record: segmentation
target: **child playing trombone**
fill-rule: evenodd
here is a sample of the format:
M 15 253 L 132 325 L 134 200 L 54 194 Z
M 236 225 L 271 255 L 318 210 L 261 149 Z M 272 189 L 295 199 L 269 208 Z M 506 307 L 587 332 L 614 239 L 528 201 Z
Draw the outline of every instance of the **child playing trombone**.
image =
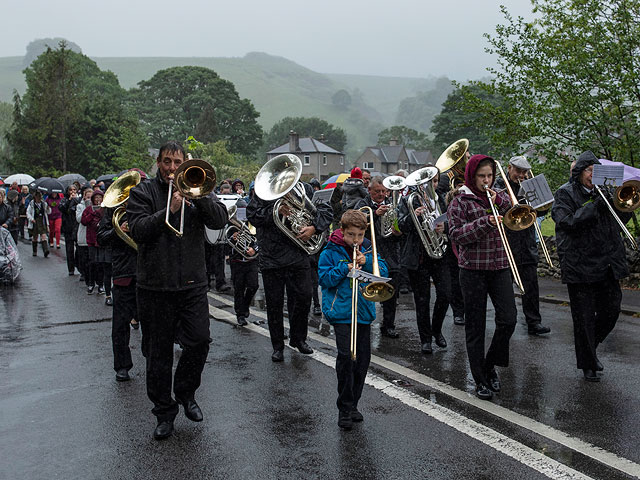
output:
M 353 422 L 360 422 L 364 419 L 357 407 L 361 396 L 371 356 L 370 337 L 370 326 L 376 316 L 375 303 L 364 298 L 361 291 L 357 291 L 357 311 L 353 312 L 352 293 L 353 279 L 347 276 L 353 268 L 372 273 L 374 269 L 373 255 L 369 250 L 372 243 L 364 237 L 367 226 L 367 216 L 359 210 L 348 210 L 341 217 L 341 228 L 334 231 L 330 237 L 327 245 L 320 255 L 318 267 L 319 283 L 322 288 L 322 310 L 325 317 L 334 327 L 338 353 L 336 361 L 336 370 L 338 382 L 338 393 L 337 406 L 339 410 L 338 426 L 346 430 L 351 429 Z M 357 325 L 355 342 L 351 342 L 351 326 L 353 313 L 357 314 Z M 378 257 L 378 263 L 381 275 L 387 276 L 387 264 Z M 355 267 L 353 262 L 355 248 Z

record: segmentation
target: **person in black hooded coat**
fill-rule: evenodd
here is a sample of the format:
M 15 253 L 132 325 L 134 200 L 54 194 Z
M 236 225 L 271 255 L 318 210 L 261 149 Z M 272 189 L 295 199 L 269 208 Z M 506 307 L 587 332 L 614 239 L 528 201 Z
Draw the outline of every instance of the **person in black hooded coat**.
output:
M 595 351 L 615 326 L 619 315 L 622 295 L 619 280 L 628 275 L 629 271 L 620 227 L 606 205 L 605 201 L 592 184 L 593 165 L 600 163 L 592 152 L 586 151 L 580 155 L 572 171 L 571 179 L 555 193 L 555 200 L 552 210 L 552 217 L 556 225 L 556 235 L 563 283 L 567 284 L 573 321 L 577 368 L 582 369 L 586 380 L 595 382 L 600 380 L 596 373 L 603 369 Z M 629 222 L 632 214 L 615 211 L 623 223 Z

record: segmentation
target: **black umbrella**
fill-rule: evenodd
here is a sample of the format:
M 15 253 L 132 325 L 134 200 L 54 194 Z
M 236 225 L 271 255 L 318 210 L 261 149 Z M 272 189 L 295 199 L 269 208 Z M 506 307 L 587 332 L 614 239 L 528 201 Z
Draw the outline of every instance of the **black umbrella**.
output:
M 76 181 L 81 185 L 88 183 L 84 176 L 74 173 L 70 173 L 62 176 L 57 179 L 64 185 L 65 189 Z
M 117 177 L 117 174 L 113 173 L 109 174 L 107 174 L 99 176 L 96 180 L 96 183 L 103 182 L 113 182 L 114 178 Z
M 35 185 L 35 189 L 47 194 L 58 193 L 64 193 L 65 188 L 63 184 L 59 180 L 49 177 L 43 177 L 36 180 Z

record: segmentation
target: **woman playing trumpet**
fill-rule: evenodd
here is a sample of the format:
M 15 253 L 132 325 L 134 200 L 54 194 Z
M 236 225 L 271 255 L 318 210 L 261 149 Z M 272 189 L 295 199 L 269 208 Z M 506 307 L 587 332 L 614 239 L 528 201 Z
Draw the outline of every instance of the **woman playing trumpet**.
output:
M 495 366 L 507 367 L 509 360 L 509 341 L 516 325 L 516 310 L 512 279 L 504 243 L 497 227 L 504 213 L 512 206 L 507 192 L 496 193 L 492 188 L 495 180 L 496 168 L 494 159 L 484 155 L 474 155 L 469 159 L 465 171 L 465 185 L 460 188 L 460 194 L 453 199 L 448 209 L 449 235 L 457 247 L 460 272 L 460 282 L 464 298 L 466 343 L 470 367 L 476 386 L 476 395 L 482 399 L 491 399 L 494 392 L 500 391 L 500 385 Z M 496 313 L 495 318 L 496 328 L 486 356 L 484 343 L 486 323 L 487 295 L 491 298 Z M 492 214 L 492 203 L 498 213 L 498 217 Z

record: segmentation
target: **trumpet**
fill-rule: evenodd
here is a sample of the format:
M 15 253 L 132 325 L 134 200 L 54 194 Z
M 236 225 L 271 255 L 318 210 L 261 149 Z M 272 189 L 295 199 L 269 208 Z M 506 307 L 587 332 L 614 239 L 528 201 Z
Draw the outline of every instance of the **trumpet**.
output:
M 248 255 L 247 250 L 255 244 L 255 231 L 245 222 L 238 220 L 236 216 L 237 209 L 237 205 L 233 205 L 228 209 L 229 225 L 226 226 L 223 234 L 227 244 L 242 256 L 246 260 L 250 260 L 256 257 L 257 253 L 256 251 L 253 255 Z M 237 232 L 236 239 L 233 238 Z
M 392 192 L 392 202 L 391 207 L 384 215 L 381 220 L 381 235 L 386 238 L 392 235 L 393 231 L 399 231 L 398 226 L 398 199 L 400 191 L 404 189 L 406 185 L 405 178 L 395 175 L 384 178 L 383 182 L 383 186 Z
M 214 168 L 207 162 L 201 159 L 192 159 L 189 153 L 189 158 L 179 166 L 174 174 L 169 175 L 169 187 L 166 210 L 165 220 L 165 224 L 179 237 L 183 236 L 184 230 L 185 197 L 191 199 L 195 199 L 204 197 L 208 195 L 213 191 L 216 181 L 216 176 Z M 170 207 L 174 185 L 176 189 L 183 197 L 180 212 L 180 225 L 179 229 L 174 228 L 169 221 Z
M 436 194 L 430 182 L 438 173 L 437 167 L 425 167 L 412 173 L 406 178 L 407 185 L 416 186 L 418 191 L 410 194 L 407 199 L 407 206 L 418 234 L 428 255 L 432 258 L 439 259 L 443 257 L 446 251 L 447 245 L 447 241 L 446 234 L 435 232 L 435 221 L 441 214 L 438 204 Z M 425 208 L 427 213 L 418 215 L 414 206 L 416 200 L 419 202 L 420 206 Z
M 520 277 L 514 257 L 506 236 L 503 223 L 499 220 L 499 214 L 491 196 L 490 190 L 488 185 L 484 185 L 494 218 L 495 218 L 500 237 L 503 243 L 507 257 L 514 279 L 522 294 L 524 294 L 524 287 Z
M 112 221 L 113 227 L 117 235 L 129 246 L 137 251 L 138 247 L 134 240 L 122 230 L 121 223 L 123 218 L 126 213 L 126 208 L 129 196 L 130 190 L 141 182 L 141 176 L 139 172 L 133 170 L 124 174 L 114 181 L 108 188 L 105 193 L 101 207 L 112 208 L 117 207 L 113 213 Z

